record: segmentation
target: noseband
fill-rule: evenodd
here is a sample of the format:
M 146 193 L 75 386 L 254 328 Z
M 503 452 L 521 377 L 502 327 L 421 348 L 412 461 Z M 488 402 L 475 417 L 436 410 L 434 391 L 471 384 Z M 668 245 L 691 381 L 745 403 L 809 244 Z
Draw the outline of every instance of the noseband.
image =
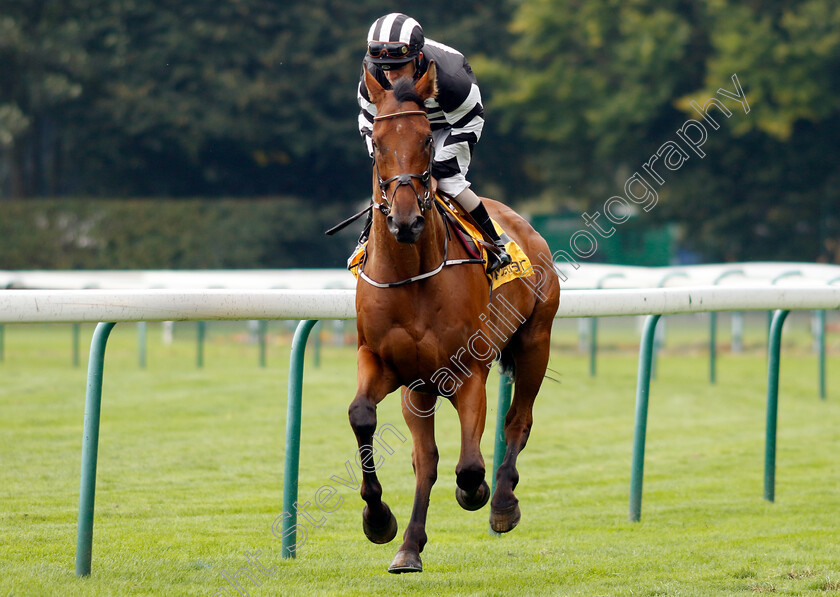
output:
M 417 199 L 422 214 L 435 205 L 431 195 L 431 169 L 434 156 L 434 143 L 430 147 L 430 155 L 428 167 L 422 174 L 402 173 L 383 180 L 379 172 L 378 165 L 374 157 L 374 165 L 381 194 L 381 203 L 374 201 L 374 206 L 385 216 L 389 215 L 396 193 L 400 186 L 406 185 L 412 189 Z M 448 259 L 449 229 L 444 218 L 446 233 L 444 237 L 443 260 L 435 269 L 415 276 L 394 282 L 379 282 L 372 279 L 363 271 L 366 260 L 366 248 L 359 265 L 358 273 L 359 277 L 369 284 L 377 288 L 394 288 L 429 278 L 440 272 L 445 266 L 480 263 L 484 263 L 484 259 Z M 412 111 L 397 112 L 374 117 L 375 121 L 411 115 L 428 115 L 422 110 L 410 110 Z M 419 179 L 423 185 L 424 193 L 422 197 L 418 192 L 411 179 Z M 389 201 L 387 195 L 387 188 L 393 181 L 397 182 Z
M 430 155 L 428 167 L 422 174 L 406 173 L 401 173 L 384 180 L 380 174 L 378 166 L 374 156 L 374 164 L 381 195 L 381 202 L 376 203 L 376 207 L 385 216 L 389 215 L 395 198 L 396 193 L 400 186 L 409 186 L 415 194 L 421 213 L 432 208 L 431 188 L 431 168 L 434 156 L 434 143 L 430 147 Z M 411 110 L 402 112 L 397 112 L 374 117 L 374 121 L 412 115 L 419 115 L 428 116 L 424 110 Z M 424 193 L 421 197 L 411 179 L 417 179 L 423 184 Z M 393 181 L 397 182 L 389 200 L 387 194 L 388 187 Z

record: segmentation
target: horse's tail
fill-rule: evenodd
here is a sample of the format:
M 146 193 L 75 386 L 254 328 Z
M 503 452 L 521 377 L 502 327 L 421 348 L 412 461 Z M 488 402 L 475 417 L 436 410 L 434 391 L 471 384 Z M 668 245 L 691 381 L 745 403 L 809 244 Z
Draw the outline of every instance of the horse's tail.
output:
M 512 351 L 509 346 L 507 346 L 501 350 L 499 361 L 499 369 L 500 373 L 508 376 L 511 380 L 515 380 L 515 363 Z

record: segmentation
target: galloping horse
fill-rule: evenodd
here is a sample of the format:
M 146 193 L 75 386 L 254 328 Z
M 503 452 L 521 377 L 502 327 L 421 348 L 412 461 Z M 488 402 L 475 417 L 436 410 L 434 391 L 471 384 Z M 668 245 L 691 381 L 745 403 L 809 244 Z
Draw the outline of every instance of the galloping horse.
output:
M 457 242 L 448 242 L 447 223 L 430 198 L 433 140 L 423 101 L 436 95 L 436 69 L 433 63 L 417 82 L 398 81 L 392 90 L 386 90 L 366 71 L 366 86 L 378 113 L 373 126 L 374 162 L 374 213 L 363 273 L 357 284 L 358 373 L 356 395 L 349 408 L 349 417 L 364 465 L 360 493 L 364 501 L 363 530 L 373 543 L 387 543 L 397 535 L 397 521 L 385 502 L 371 457 L 377 421 L 376 406 L 386 395 L 402 387 L 402 412 L 413 439 L 412 461 L 417 481 L 411 518 L 389 572 L 422 572 L 420 553 L 427 541 L 425 524 L 431 489 L 437 478 L 438 453 L 434 436 L 434 417 L 439 395 L 448 398 L 457 411 L 461 428 L 461 449 L 456 471 L 456 499 L 463 508 L 477 511 L 490 498 L 480 446 L 486 415 L 485 381 L 495 356 L 509 374 L 515 371 L 515 393 L 505 421 L 506 454 L 497 475 L 497 486 L 491 502 L 491 527 L 498 532 L 509 532 L 520 520 L 518 501 L 513 492 L 518 480 L 516 458 L 526 444 L 532 423 L 532 408 L 548 364 L 551 325 L 559 303 L 559 283 L 556 275 L 543 275 L 538 282 L 519 277 L 491 292 L 482 263 L 477 264 Z M 490 214 L 535 264 L 539 255 L 551 255 L 547 243 L 514 211 L 495 201 L 483 199 Z M 450 259 L 467 263 L 443 266 Z

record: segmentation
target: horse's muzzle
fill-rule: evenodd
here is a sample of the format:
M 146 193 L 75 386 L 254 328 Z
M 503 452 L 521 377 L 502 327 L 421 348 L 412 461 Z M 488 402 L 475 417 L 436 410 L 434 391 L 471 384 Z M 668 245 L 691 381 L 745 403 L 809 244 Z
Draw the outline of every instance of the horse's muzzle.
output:
M 386 217 L 387 226 L 398 242 L 402 243 L 411 244 L 417 242 L 425 226 L 425 218 L 421 215 L 417 215 L 407 222 L 397 222 L 392 215 Z

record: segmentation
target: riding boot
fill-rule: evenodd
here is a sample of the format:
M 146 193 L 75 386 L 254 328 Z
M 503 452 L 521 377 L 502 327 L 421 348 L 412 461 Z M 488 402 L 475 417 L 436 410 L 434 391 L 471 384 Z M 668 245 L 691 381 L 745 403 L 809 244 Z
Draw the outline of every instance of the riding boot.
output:
M 469 212 L 474 221 L 479 225 L 487 236 L 491 239 L 497 251 L 487 250 L 487 263 L 486 272 L 490 274 L 511 263 L 512 259 L 505 249 L 505 241 L 501 239 L 494 226 L 483 204 L 479 202 L 477 207 Z

